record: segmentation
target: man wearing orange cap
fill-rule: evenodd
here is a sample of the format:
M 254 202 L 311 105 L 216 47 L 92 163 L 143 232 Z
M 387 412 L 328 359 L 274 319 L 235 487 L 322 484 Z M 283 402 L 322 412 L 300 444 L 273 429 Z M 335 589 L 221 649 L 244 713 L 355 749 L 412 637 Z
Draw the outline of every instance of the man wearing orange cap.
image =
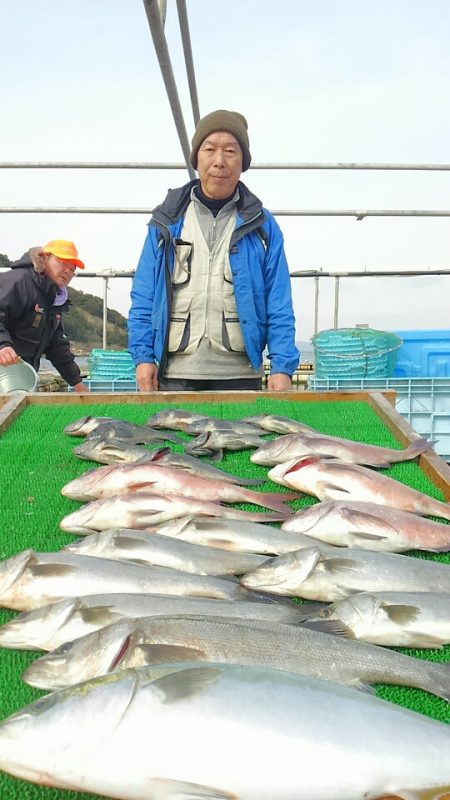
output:
M 0 275 L 0 365 L 5 366 L 11 365 L 22 359 L 38 370 L 42 356 L 46 357 L 69 385 L 79 394 L 89 391 L 82 381 L 81 373 L 64 332 L 61 315 L 68 307 L 67 286 L 74 276 L 77 267 L 84 268 L 84 264 L 78 257 L 77 249 L 72 242 L 64 240 L 53 240 L 44 246 L 31 248 L 21 259 L 12 263 L 10 271 Z

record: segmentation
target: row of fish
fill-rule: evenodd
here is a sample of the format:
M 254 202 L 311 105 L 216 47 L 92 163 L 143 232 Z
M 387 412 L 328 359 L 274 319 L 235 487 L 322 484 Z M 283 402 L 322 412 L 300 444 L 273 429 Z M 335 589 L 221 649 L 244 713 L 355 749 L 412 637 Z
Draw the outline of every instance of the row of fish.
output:
M 23 679 L 38 688 L 60 689 L 0 724 L 0 767 L 21 777 L 54 786 L 94 792 L 125 799 L 205 798 L 354 800 L 394 793 L 406 799 L 444 796 L 450 789 L 450 772 L 444 757 L 449 741 L 449 727 L 339 684 L 362 688 L 377 682 L 416 686 L 450 700 L 450 666 L 428 662 L 344 637 L 363 638 L 361 619 L 385 615 L 396 630 L 408 632 L 410 646 L 438 647 L 448 640 L 449 569 L 429 571 L 438 564 L 388 553 L 339 548 L 333 545 L 369 543 L 374 550 L 449 549 L 448 526 L 404 512 L 388 512 L 378 503 L 320 503 L 295 515 L 284 503 L 298 494 L 242 491 L 243 481 L 220 470 L 208 486 L 201 461 L 199 484 L 195 464 L 175 465 L 162 459 L 167 455 L 182 458 L 164 448 L 153 451 L 138 447 L 130 469 L 95 471 L 63 487 L 63 495 L 81 500 L 100 497 L 62 520 L 61 528 L 84 536 L 55 555 L 27 551 L 0 565 L 0 603 L 15 609 L 30 608 L 0 629 L 0 645 L 50 650 L 27 668 Z M 205 432 L 204 421 L 173 409 L 150 418 L 148 425 L 190 432 L 197 440 Z M 331 604 L 276 602 L 266 592 L 277 594 L 287 575 L 297 574 L 298 597 L 317 593 L 345 598 Z M 283 521 L 282 530 L 253 522 L 251 513 L 223 507 L 222 502 L 251 502 L 279 509 L 279 514 L 253 515 L 254 520 Z M 143 441 L 102 436 L 90 444 L 124 455 Z M 363 591 L 354 584 L 380 587 L 387 569 L 389 586 L 413 586 L 411 592 Z M 268 423 L 264 414 L 259 421 L 279 428 L 264 432 L 315 434 L 288 428 L 284 417 Z M 333 573 L 328 589 L 310 589 L 318 574 Z M 103 733 L 107 736 L 100 760 L 92 757 L 93 745 Z M 317 769 L 324 752 L 333 759 L 334 771 Z M 416 562 L 426 568 L 413 577 L 402 562 Z M 250 732 L 257 759 L 254 764 L 245 756 Z M 210 739 L 217 729 L 218 758 L 210 758 Z M 251 581 L 272 583 L 258 594 Z M 413 458 L 428 449 L 422 444 L 406 457 Z M 257 429 L 256 417 L 241 421 Z M 147 585 L 140 570 L 153 572 Z M 180 485 L 189 487 L 183 497 L 177 491 Z M 149 740 L 148 725 L 156 732 Z M 355 751 L 360 763 L 355 771 Z

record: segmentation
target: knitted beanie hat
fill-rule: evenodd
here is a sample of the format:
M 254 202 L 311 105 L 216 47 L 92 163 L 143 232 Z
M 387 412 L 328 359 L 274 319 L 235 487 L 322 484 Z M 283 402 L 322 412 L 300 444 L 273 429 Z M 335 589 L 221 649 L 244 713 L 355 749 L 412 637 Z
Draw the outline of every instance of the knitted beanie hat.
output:
M 210 134 L 216 131 L 225 131 L 230 133 L 235 136 L 240 145 L 243 155 L 243 172 L 249 168 L 251 161 L 251 156 L 249 148 L 249 140 L 247 128 L 247 121 L 244 116 L 239 113 L 225 110 L 217 110 L 205 116 L 198 123 L 192 141 L 192 147 L 190 157 L 190 161 L 195 170 L 197 167 L 197 156 L 199 148 L 206 137 Z

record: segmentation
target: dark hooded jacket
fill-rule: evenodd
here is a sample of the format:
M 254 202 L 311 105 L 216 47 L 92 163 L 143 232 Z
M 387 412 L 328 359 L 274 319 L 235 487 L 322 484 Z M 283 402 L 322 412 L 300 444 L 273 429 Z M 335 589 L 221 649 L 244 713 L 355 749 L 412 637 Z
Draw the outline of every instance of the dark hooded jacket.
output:
M 80 383 L 82 379 L 79 368 L 71 351 L 69 341 L 64 333 L 61 314 L 68 309 L 68 302 L 58 306 L 53 305 L 57 292 L 57 286 L 44 275 L 38 253 L 40 248 L 32 248 L 17 261 L 12 263 L 11 270 L 0 274 L 0 349 L 8 346 L 12 347 L 19 356 L 38 370 L 41 357 L 45 356 L 65 380 L 72 386 Z

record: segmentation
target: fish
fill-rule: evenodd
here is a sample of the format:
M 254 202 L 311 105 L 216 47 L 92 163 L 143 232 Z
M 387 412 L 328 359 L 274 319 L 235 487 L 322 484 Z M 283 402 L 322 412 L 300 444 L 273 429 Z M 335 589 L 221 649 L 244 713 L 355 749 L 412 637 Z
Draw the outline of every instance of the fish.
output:
M 330 602 L 348 597 L 356 592 L 398 591 L 407 592 L 435 592 L 450 593 L 450 565 L 433 561 L 392 553 L 382 553 L 351 548 L 344 549 L 318 543 L 316 547 L 306 548 L 272 558 L 241 577 L 241 583 L 245 588 L 289 596 L 296 596 L 318 601 Z
M 41 697 L 0 723 L 0 769 L 19 778 L 51 787 L 93 793 L 125 800 L 176 800 L 312 800 L 359 800 L 390 795 L 407 800 L 444 800 L 450 790 L 450 760 L 444 757 L 450 746 L 450 726 L 424 715 L 333 682 L 259 666 L 223 665 L 209 663 L 164 665 L 122 671 Z
M 348 464 L 332 459 L 322 459 L 316 455 L 300 458 L 273 467 L 268 473 L 269 478 L 275 482 L 315 496 L 321 500 L 336 500 L 369 502 L 414 513 L 420 516 L 435 516 L 450 520 L 450 504 L 443 502 L 376 471 L 356 464 Z
M 207 661 L 269 667 L 342 683 L 369 690 L 372 683 L 414 686 L 448 700 L 450 696 L 450 664 L 435 663 L 362 642 L 313 630 L 306 627 L 262 620 L 190 615 L 185 614 L 120 620 L 75 640 L 37 658 L 22 673 L 23 682 L 40 689 L 51 690 L 65 687 L 115 671 L 169 661 Z
M 267 432 L 271 432 L 281 434 L 315 432 L 315 429 L 297 420 L 282 416 L 267 414 L 260 414 L 246 417 L 242 421 L 256 426 Z
M 168 441 L 182 445 L 186 442 L 173 434 L 162 433 L 149 427 L 137 425 L 124 420 L 107 417 L 85 416 L 67 425 L 64 429 L 64 433 L 74 436 L 86 436 L 94 432 L 108 439 L 127 441 L 137 444 L 144 444 L 162 441 Z
M 378 446 L 313 432 L 314 433 L 298 433 L 281 436 L 274 440 L 265 442 L 250 457 L 251 461 L 256 464 L 268 466 L 283 463 L 306 456 L 315 455 L 325 458 L 338 458 L 341 462 L 365 465 L 379 468 L 388 467 L 392 464 L 414 459 L 424 453 L 433 449 L 433 443 L 417 437 L 406 449 L 396 449 Z
M 146 424 L 152 428 L 161 429 L 168 429 L 185 431 L 187 426 L 196 421 L 209 419 L 208 415 L 202 414 L 184 409 L 172 408 L 166 408 L 154 414 L 148 419 Z
M 390 508 L 376 503 L 327 500 L 297 511 L 289 520 L 282 523 L 281 527 L 284 532 L 297 532 L 336 546 L 353 547 L 370 550 L 394 552 L 404 552 L 412 549 L 436 552 L 450 551 L 450 525 L 434 521 L 403 510 Z
M 193 544 L 178 539 L 144 531 L 131 531 L 125 530 L 106 531 L 89 535 L 64 547 L 61 551 L 84 555 L 172 568 L 200 575 L 215 575 L 219 576 L 229 574 L 240 575 L 261 564 L 267 559 L 265 555 L 227 551 L 219 548 Z
M 108 465 L 90 470 L 64 485 L 60 491 L 63 496 L 82 501 L 90 500 L 130 492 L 151 492 L 169 497 L 174 495 L 193 499 L 204 498 L 210 502 L 249 503 L 262 506 L 277 511 L 293 513 L 293 510 L 286 506 L 284 502 L 298 498 L 298 493 L 281 494 L 278 492 L 262 493 L 228 482 L 194 474 L 182 469 L 147 461 L 122 465 Z
M 211 502 L 175 496 L 165 497 L 157 494 L 134 492 L 104 498 L 90 502 L 64 517 L 59 524 L 63 531 L 85 535 L 114 527 L 144 529 L 174 518 L 191 515 L 200 515 L 258 522 L 269 522 L 284 521 L 292 512 L 291 508 L 284 512 L 249 512 Z
M 230 578 L 226 579 L 213 576 L 195 575 L 183 571 L 89 556 L 77 555 L 69 552 L 39 553 L 29 549 L 0 562 L 0 606 L 19 611 L 29 611 L 62 598 L 87 594 L 97 594 L 126 592 L 186 595 L 222 599 L 234 599 L 259 600 L 257 595 L 246 590 Z
M 335 623 L 339 633 L 358 640 L 378 645 L 417 648 L 439 648 L 450 643 L 450 594 L 434 592 L 386 592 L 363 592 L 335 602 L 318 611 L 312 612 L 309 618 L 313 623 L 324 620 L 328 623 Z
M 27 612 L 21 612 L 14 618 L 0 626 L 0 646 L 14 649 L 53 650 L 68 641 L 74 640 L 124 618 L 133 618 L 190 614 L 205 616 L 223 616 L 244 619 L 259 619 L 290 624 L 298 624 L 309 618 L 317 609 L 313 603 L 295 604 L 280 603 L 275 599 L 271 602 L 248 600 L 233 601 L 182 595 L 117 592 L 67 597 Z
M 195 436 L 207 432 L 214 433 L 229 432 L 236 435 L 262 436 L 261 428 L 244 421 L 240 420 L 217 419 L 211 418 L 202 418 L 204 419 L 194 420 L 187 425 L 184 429 L 185 433 Z M 260 439 L 261 442 L 265 440 Z
M 133 463 L 140 461 L 153 461 L 157 456 L 168 453 L 170 448 L 162 447 L 156 448 L 149 450 L 140 445 L 137 445 L 130 442 L 116 439 L 105 439 L 103 435 L 91 435 L 85 438 L 83 443 L 74 447 L 72 451 L 79 459 L 94 461 L 104 464 Z
M 229 519 L 190 516 L 186 516 L 166 522 L 147 530 L 159 535 L 177 539 L 194 544 L 219 548 L 230 551 L 272 555 L 277 555 L 299 549 L 303 547 L 311 547 L 317 545 L 317 540 L 312 537 L 294 532 L 284 531 L 266 524 Z
M 262 441 L 258 433 L 252 434 L 237 434 L 230 430 L 222 429 L 213 431 L 207 431 L 196 436 L 192 441 L 185 443 L 185 452 L 191 455 L 199 456 L 204 455 L 209 456 L 215 460 L 221 460 L 223 457 L 223 451 L 226 450 L 234 451 L 260 447 Z
M 167 449 L 167 452 L 160 451 L 159 453 L 155 450 L 155 456 L 152 460 L 161 465 L 167 465 L 181 468 L 195 475 L 214 478 L 231 483 L 242 485 L 258 485 L 264 482 L 264 479 L 256 479 L 246 478 L 225 472 L 225 470 L 217 468 L 212 465 L 186 453 L 176 453 Z

